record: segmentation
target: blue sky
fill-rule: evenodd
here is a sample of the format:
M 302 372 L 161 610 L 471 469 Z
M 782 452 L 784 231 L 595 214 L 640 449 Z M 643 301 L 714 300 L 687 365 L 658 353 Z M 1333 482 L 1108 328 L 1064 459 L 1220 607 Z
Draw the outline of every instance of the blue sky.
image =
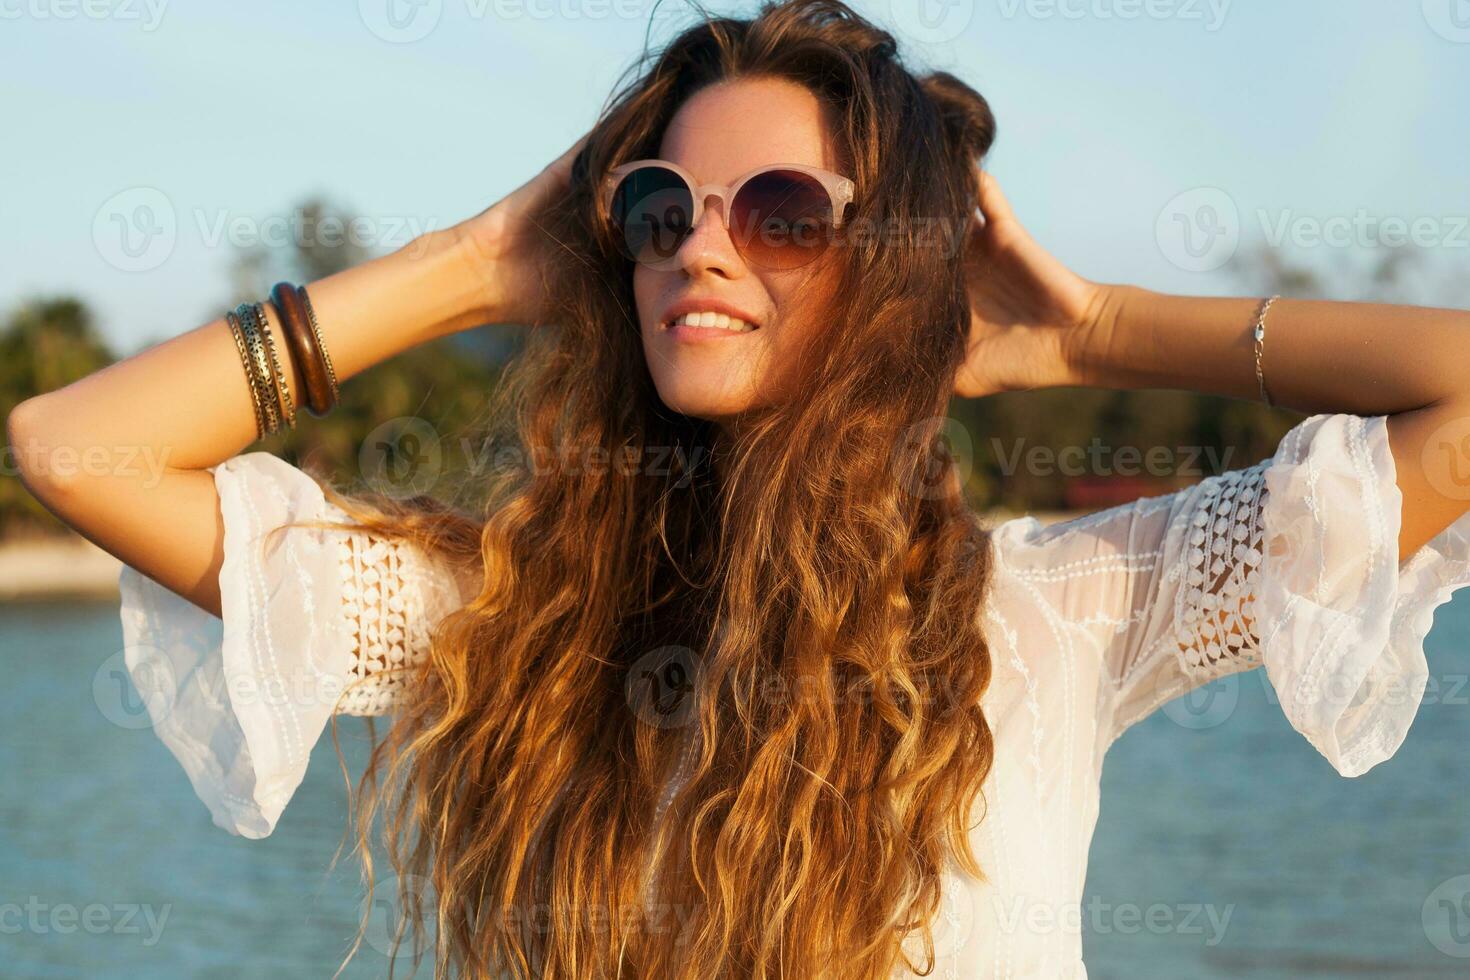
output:
M 371 219 L 363 233 L 382 247 L 401 244 L 414 229 L 446 226 L 481 209 L 528 178 L 590 125 L 619 74 L 638 54 L 651 21 L 657 39 L 691 15 L 681 0 L 336 0 L 326 3 L 137 0 L 0 0 L 0 87 L 7 138 L 0 189 L 0 308 L 39 294 L 71 293 L 90 302 L 108 339 L 123 353 L 217 317 L 236 240 L 285 232 L 290 206 L 317 192 Z M 875 0 L 853 6 L 896 32 L 912 65 L 951 70 L 988 96 L 1001 134 L 990 162 L 1022 219 L 1045 245 L 1087 277 L 1179 292 L 1221 294 L 1239 288 L 1223 263 L 1230 253 L 1285 234 L 1286 248 L 1319 265 L 1380 241 L 1416 236 L 1445 265 L 1463 268 L 1470 251 L 1466 93 L 1470 91 L 1470 0 Z M 708 0 L 713 11 L 746 13 L 752 6 Z

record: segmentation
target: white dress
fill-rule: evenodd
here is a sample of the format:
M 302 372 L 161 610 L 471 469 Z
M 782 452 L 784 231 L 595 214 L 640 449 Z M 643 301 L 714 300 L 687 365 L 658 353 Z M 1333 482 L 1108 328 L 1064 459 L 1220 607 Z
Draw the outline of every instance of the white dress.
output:
M 1417 711 L 1428 679 L 1423 643 L 1436 607 L 1470 579 L 1470 513 L 1404 561 L 1396 554 L 1402 506 L 1383 416 L 1317 415 L 1292 428 L 1273 457 L 1182 490 L 1048 526 L 1025 516 L 995 526 L 996 578 L 981 615 L 995 667 L 984 702 L 996 739 L 996 760 L 984 788 L 989 814 L 971 833 L 986 883 L 951 867 L 935 932 L 936 978 L 1085 978 L 1081 947 L 1082 896 L 1105 751 L 1122 732 L 1171 699 L 1219 677 L 1263 664 L 1288 721 L 1344 776 L 1358 776 L 1397 751 Z M 423 656 L 429 627 L 468 598 L 471 587 L 407 544 L 294 528 L 262 548 L 259 535 L 292 519 L 343 516 L 304 473 L 271 454 L 249 451 L 213 467 L 225 528 L 221 620 L 124 565 L 120 578 L 125 661 L 161 739 L 179 761 L 218 827 L 252 839 L 269 835 L 297 787 L 344 684 L 383 665 Z M 342 707 L 346 714 L 382 714 L 392 709 L 396 688 L 378 683 Z

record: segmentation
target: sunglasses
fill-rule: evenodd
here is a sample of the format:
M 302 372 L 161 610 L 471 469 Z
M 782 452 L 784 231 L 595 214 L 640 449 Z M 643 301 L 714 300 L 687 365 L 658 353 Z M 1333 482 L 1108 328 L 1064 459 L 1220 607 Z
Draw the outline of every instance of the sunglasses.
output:
M 707 198 L 719 198 L 733 243 L 744 261 L 767 269 L 788 270 L 808 264 L 827 251 L 854 191 L 853 180 L 823 169 L 797 164 L 767 165 L 742 175 L 728 185 L 698 185 L 686 171 L 670 161 L 648 159 L 629 162 L 612 169 L 603 180 L 601 199 L 623 256 L 646 266 L 667 271 L 680 267 L 676 253 L 700 222 Z

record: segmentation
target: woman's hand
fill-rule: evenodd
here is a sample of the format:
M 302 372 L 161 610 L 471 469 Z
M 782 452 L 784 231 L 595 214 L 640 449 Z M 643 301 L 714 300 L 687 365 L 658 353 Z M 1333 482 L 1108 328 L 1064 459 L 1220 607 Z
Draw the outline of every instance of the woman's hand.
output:
M 1004 391 L 1037 388 L 1076 383 L 1069 353 L 1077 337 L 1098 322 L 1105 304 L 1106 288 L 1078 276 L 1038 245 L 1015 217 L 995 178 L 982 170 L 980 213 L 971 223 L 965 249 L 965 271 L 971 307 L 971 327 L 966 359 L 956 376 L 955 393 L 963 397 L 978 397 Z
M 540 270 L 536 266 L 536 257 L 545 253 L 536 240 L 541 231 L 529 220 L 549 199 L 568 190 L 573 160 L 587 140 L 586 134 L 528 181 L 483 212 L 450 228 L 457 245 L 463 250 L 481 294 L 482 322 L 527 324 L 536 323 L 545 311 Z

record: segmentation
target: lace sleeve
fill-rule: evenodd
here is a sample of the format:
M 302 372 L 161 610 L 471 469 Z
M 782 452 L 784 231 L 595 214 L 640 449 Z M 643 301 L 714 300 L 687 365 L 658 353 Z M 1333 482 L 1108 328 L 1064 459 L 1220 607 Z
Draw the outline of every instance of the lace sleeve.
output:
M 1091 631 L 1101 658 L 1097 714 L 1101 750 L 1165 702 L 1218 678 L 1263 665 L 1289 722 L 1343 775 L 1356 776 L 1392 755 L 1402 743 L 1428 680 L 1423 644 L 1436 608 L 1470 580 L 1470 514 L 1463 517 L 1403 562 L 1396 555 L 1402 504 L 1384 418 L 1318 414 L 1294 426 L 1269 460 L 1203 480 L 1192 487 L 1044 528 L 1030 518 L 1002 525 L 999 542 L 1050 582 L 1047 599 L 1060 618 Z
M 431 628 L 463 602 L 460 587 L 447 588 L 448 570 L 425 560 L 419 549 L 404 541 L 377 537 L 361 531 L 339 536 L 337 551 L 341 579 L 343 626 L 349 638 L 351 659 L 346 692 L 336 712 L 351 715 L 382 715 L 392 710 L 402 698 L 405 681 L 403 672 L 384 672 L 388 669 L 419 664 L 428 655 Z M 347 516 L 329 503 L 328 508 L 336 520 L 345 521 Z
M 296 521 L 346 519 L 309 475 L 267 452 L 251 452 L 234 457 L 211 469 L 220 498 L 225 555 L 220 574 L 222 617 L 214 617 L 125 564 L 119 577 L 125 665 L 158 737 L 178 760 L 218 827 L 249 838 L 268 837 L 305 774 L 311 752 L 334 713 L 382 714 L 401 697 L 401 678 L 379 672 L 388 665 L 413 662 L 425 654 L 433 625 L 464 602 L 467 583 L 408 543 L 383 541 L 364 533 L 296 526 L 274 535 L 270 531 Z M 351 688 L 352 680 L 366 677 L 367 683 Z
M 1254 628 L 1254 607 L 1263 561 L 1265 484 L 1264 477 L 1268 463 L 1263 462 L 1242 470 L 1230 471 L 1205 481 L 1189 507 L 1180 565 L 1164 579 L 1170 584 L 1177 578 L 1172 615 L 1182 671 L 1191 682 L 1203 683 L 1223 674 L 1261 665 L 1260 643 Z

